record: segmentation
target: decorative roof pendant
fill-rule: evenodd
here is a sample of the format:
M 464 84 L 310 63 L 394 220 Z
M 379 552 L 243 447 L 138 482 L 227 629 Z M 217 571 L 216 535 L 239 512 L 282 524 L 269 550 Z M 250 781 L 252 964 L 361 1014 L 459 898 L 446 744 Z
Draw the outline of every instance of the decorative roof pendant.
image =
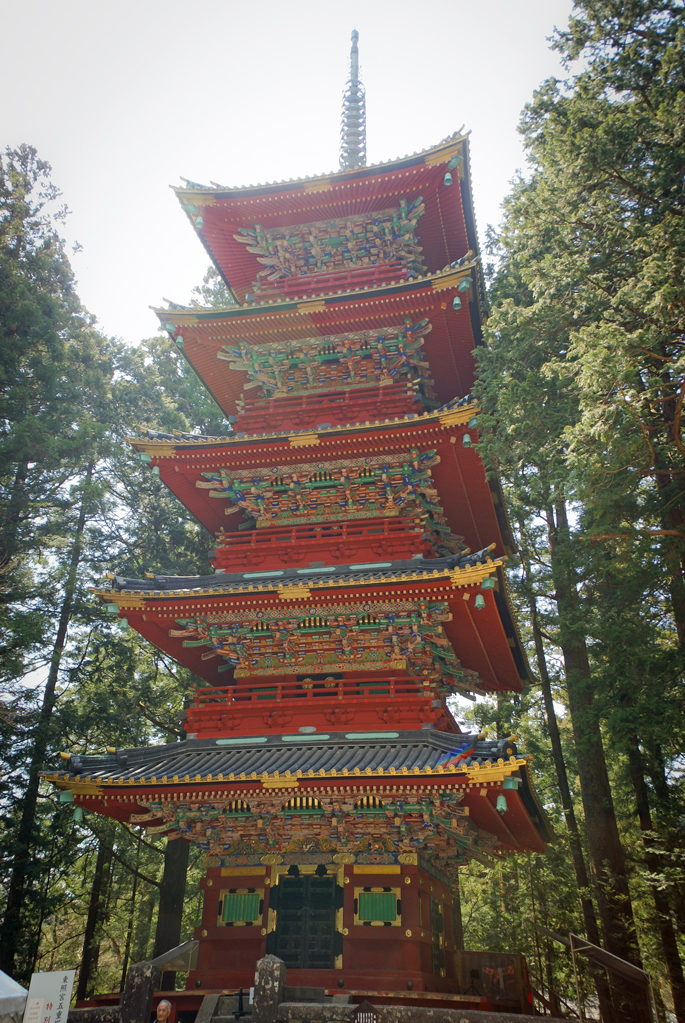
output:
M 351 34 L 352 44 L 350 54 L 350 74 L 344 90 L 341 123 L 340 170 L 354 170 L 366 166 L 366 118 L 365 89 L 359 77 L 358 33 L 356 29 Z

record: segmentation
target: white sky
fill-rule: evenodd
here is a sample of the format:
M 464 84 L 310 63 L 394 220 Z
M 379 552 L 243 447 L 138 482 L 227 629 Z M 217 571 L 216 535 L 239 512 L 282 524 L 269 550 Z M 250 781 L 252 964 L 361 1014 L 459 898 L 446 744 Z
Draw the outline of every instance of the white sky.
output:
M 229 0 L 0 0 L 0 15 L 5 41 L 0 67 L 0 142 L 1 146 L 31 143 L 53 166 L 53 178 L 72 212 L 65 231 L 68 241 L 78 240 L 85 250 L 73 258 L 81 298 L 105 331 L 133 343 L 156 332 L 157 319 L 148 308 L 167 298 L 185 303 L 207 269 L 208 259 L 168 185 L 179 183 L 180 174 L 198 182 L 242 185 L 326 172 L 337 168 L 339 120 L 352 28 L 358 28 L 362 77 L 367 90 L 368 162 L 390 159 L 436 144 L 464 124 L 471 132 L 475 208 L 482 241 L 485 225 L 498 222 L 500 203 L 523 156 L 515 127 L 522 107 L 543 80 L 562 71 L 546 40 L 555 25 L 565 27 L 573 0 L 421 0 L 263 0 L 259 3 Z

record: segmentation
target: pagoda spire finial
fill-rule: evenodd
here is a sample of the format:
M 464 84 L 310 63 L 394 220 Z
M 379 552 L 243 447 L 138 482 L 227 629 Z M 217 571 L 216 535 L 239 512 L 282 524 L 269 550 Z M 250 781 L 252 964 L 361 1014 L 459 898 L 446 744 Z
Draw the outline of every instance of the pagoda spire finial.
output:
M 343 96 L 341 128 L 340 170 L 351 170 L 366 166 L 366 120 L 365 89 L 359 77 L 359 63 L 358 42 L 359 34 L 355 28 L 351 33 L 350 72 Z

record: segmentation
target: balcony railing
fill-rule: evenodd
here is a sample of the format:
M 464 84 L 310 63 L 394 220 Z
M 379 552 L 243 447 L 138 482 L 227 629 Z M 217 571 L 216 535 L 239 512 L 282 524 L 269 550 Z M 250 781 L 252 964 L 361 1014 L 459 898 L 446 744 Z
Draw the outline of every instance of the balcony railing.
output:
M 357 541 L 364 539 L 381 540 L 386 537 L 391 538 L 401 538 L 405 533 L 410 543 L 416 544 L 416 534 L 425 531 L 420 518 L 397 518 L 391 519 L 380 519 L 355 522 L 304 524 L 291 527 L 271 527 L 267 530 L 238 533 L 223 534 L 217 549 L 217 554 L 250 547 L 255 548 L 270 546 L 274 544 L 286 544 L 297 545 L 311 541 L 337 542 L 346 540 Z
M 202 710 L 217 709 L 228 704 L 256 704 L 267 700 L 281 703 L 295 701 L 328 701 L 336 702 L 345 700 L 358 703 L 373 702 L 379 699 L 400 699 L 435 696 L 436 692 L 429 681 L 418 678 L 402 678 L 383 676 L 377 679 L 350 679 L 323 681 L 304 680 L 299 682 L 291 681 L 260 685 L 249 684 L 197 689 L 189 714 Z

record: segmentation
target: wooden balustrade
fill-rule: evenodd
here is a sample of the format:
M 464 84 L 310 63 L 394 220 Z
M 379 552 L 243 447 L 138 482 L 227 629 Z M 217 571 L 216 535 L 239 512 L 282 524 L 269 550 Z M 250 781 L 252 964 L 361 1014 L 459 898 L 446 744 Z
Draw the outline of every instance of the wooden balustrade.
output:
M 384 676 L 375 679 L 320 681 L 287 682 L 241 685 L 200 689 L 196 691 L 192 710 L 207 709 L 218 705 L 241 703 L 256 703 L 264 701 L 287 702 L 294 700 L 316 701 L 326 699 L 337 701 L 353 697 L 355 701 L 374 700 L 380 697 L 393 699 L 397 698 L 435 695 L 433 687 L 422 679 L 408 679 Z

